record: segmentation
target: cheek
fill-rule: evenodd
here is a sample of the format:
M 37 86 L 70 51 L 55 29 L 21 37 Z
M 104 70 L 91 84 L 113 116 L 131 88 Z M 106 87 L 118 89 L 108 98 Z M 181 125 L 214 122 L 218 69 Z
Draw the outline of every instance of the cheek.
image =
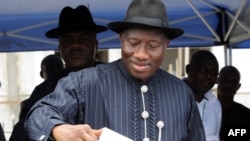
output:
M 63 58 L 69 57 L 68 56 L 68 50 L 67 49 L 63 49 L 61 52 Z
M 202 81 L 202 76 L 200 76 L 200 74 L 193 71 L 190 71 L 189 76 L 189 77 L 192 82 L 197 84 L 197 82 L 198 84 L 201 79 Z
M 133 53 L 133 51 L 128 47 L 124 44 L 122 44 L 122 48 L 121 51 L 122 57 L 125 57 L 126 58 L 132 55 Z
M 156 63 L 158 64 L 156 65 L 161 65 L 162 62 L 164 57 L 164 51 L 166 50 L 162 50 L 160 51 L 151 53 L 150 56 L 152 60 Z

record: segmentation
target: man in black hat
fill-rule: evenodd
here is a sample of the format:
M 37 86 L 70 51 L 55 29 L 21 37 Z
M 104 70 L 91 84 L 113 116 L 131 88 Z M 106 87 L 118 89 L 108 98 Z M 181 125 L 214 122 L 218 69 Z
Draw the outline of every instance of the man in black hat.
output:
M 60 141 L 72 141 L 70 140 L 92 141 L 97 140 L 100 135 L 100 141 L 107 131 L 105 127 L 109 128 L 135 141 L 185 141 L 205 141 L 205 136 L 203 126 L 199 114 L 191 89 L 181 80 L 165 71 L 160 69 L 165 50 L 171 40 L 183 34 L 183 30 L 176 28 L 169 28 L 165 6 L 160 0 L 133 0 L 129 6 L 125 20 L 120 22 L 113 22 L 108 24 L 109 28 L 120 35 L 122 54 L 122 58 L 110 63 L 98 65 L 98 66 L 72 73 L 59 81 L 54 92 L 43 99 L 33 107 L 29 113 L 25 126 L 30 138 L 37 140 L 46 140 L 50 138 Z M 108 140 L 122 140 L 110 135 Z
M 24 141 L 28 140 L 24 132 L 24 121 L 27 113 L 34 104 L 39 100 L 53 91 L 59 79 L 66 76 L 71 72 L 74 72 L 86 68 L 94 66 L 99 63 L 95 61 L 96 54 L 98 46 L 98 42 L 96 38 L 96 34 L 108 30 L 105 26 L 100 25 L 96 25 L 93 20 L 92 16 L 89 10 L 86 6 L 81 5 L 74 9 L 70 7 L 63 8 L 60 14 L 58 27 L 50 30 L 44 34 L 49 38 L 57 38 L 59 41 L 59 48 L 60 54 L 63 59 L 65 63 L 66 68 L 58 71 L 53 77 L 46 80 L 37 86 L 32 93 L 29 99 L 25 100 L 22 104 L 22 108 L 20 114 L 19 122 L 15 126 L 10 140 L 17 141 L 17 140 Z

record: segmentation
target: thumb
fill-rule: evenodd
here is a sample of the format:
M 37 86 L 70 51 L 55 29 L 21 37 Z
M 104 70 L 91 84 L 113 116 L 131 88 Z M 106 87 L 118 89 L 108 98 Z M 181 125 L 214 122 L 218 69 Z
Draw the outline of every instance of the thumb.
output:
M 103 130 L 103 128 L 97 130 L 93 129 L 93 130 L 96 136 L 99 137 L 100 137 Z

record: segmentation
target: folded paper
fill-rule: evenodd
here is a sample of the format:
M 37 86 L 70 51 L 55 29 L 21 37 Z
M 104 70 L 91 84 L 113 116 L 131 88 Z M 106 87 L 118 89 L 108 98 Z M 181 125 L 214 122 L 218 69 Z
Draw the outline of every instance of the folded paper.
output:
M 130 139 L 112 130 L 105 127 L 103 130 L 99 139 L 99 141 L 134 141 Z

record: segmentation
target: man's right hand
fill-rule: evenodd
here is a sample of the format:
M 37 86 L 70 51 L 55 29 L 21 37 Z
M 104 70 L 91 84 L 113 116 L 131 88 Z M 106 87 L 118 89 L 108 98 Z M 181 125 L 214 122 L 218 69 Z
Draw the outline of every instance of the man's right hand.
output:
M 96 130 L 91 128 L 89 125 L 85 124 L 74 125 L 66 124 L 56 125 L 52 130 L 52 135 L 55 139 L 57 141 L 98 141 L 98 139 L 100 136 L 102 132 L 102 129 Z

